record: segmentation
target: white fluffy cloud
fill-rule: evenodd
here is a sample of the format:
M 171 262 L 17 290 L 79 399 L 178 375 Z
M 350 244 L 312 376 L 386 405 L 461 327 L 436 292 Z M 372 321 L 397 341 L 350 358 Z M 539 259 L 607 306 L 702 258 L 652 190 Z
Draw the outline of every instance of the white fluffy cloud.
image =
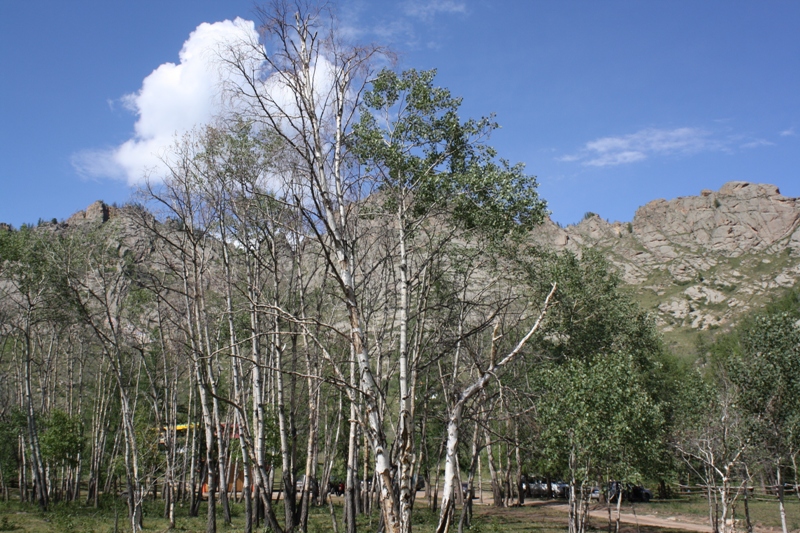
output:
M 227 44 L 243 40 L 252 40 L 258 38 L 253 21 L 237 20 L 201 24 L 192 32 L 179 53 L 179 63 L 164 63 L 147 76 L 137 92 L 123 97 L 123 103 L 137 115 L 133 137 L 118 147 L 107 150 L 87 150 L 73 156 L 73 166 L 84 176 L 96 178 L 108 177 L 126 179 L 131 185 L 140 182 L 147 172 L 159 169 L 164 151 L 174 141 L 175 137 L 199 125 L 209 122 L 223 111 L 223 101 L 220 94 L 220 88 L 223 78 L 218 62 L 218 51 Z
M 582 165 L 599 167 L 620 165 L 644 160 L 652 156 L 661 156 L 679 154 L 689 154 L 704 151 L 724 149 L 724 143 L 714 139 L 710 132 L 697 128 L 685 127 L 670 130 L 650 128 L 641 130 L 635 133 L 622 136 L 613 136 L 600 138 L 589 142 L 577 153 L 564 156 L 559 159 L 565 162 L 580 161 Z

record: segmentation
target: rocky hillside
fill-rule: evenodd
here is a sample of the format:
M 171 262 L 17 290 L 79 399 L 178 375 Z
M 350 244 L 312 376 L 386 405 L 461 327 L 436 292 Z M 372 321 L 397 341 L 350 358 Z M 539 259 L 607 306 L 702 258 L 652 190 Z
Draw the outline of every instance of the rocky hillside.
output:
M 560 250 L 569 250 L 579 255 L 587 247 L 598 250 L 613 264 L 644 307 L 652 311 L 667 340 L 679 351 L 690 352 L 697 336 L 731 328 L 742 314 L 759 307 L 800 281 L 800 198 L 785 198 L 774 185 L 729 182 L 718 191 L 702 190 L 699 196 L 680 197 L 673 200 L 655 200 L 638 209 L 631 223 L 608 222 L 593 213 L 578 224 L 563 228 L 548 220 L 533 236 L 538 243 Z M 60 231 L 70 227 L 93 226 L 112 220 L 118 228 L 119 247 L 145 254 L 149 244 L 142 241 L 140 233 L 124 211 L 98 201 L 61 223 L 47 226 L 53 231 Z M 0 229 L 11 229 L 3 223 Z
M 596 215 L 590 215 L 578 224 L 562 228 L 551 222 L 546 223 L 537 239 L 542 243 L 579 253 L 585 247 L 599 249 L 618 269 L 625 282 L 634 290 L 642 304 L 653 311 L 668 340 L 677 347 L 689 348 L 697 332 L 730 327 L 742 313 L 761 306 L 766 301 L 800 280 L 800 199 L 784 197 L 774 185 L 728 182 L 719 191 L 703 190 L 699 196 L 680 197 L 670 201 L 655 200 L 638 209 L 631 223 L 608 222 Z

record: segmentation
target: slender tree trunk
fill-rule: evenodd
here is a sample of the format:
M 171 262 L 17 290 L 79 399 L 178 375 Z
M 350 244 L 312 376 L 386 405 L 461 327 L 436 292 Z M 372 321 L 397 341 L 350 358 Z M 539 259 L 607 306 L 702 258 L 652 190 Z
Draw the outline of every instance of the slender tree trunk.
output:
M 479 462 L 480 453 L 481 449 L 479 445 L 480 433 L 480 420 L 476 420 L 473 432 L 471 456 L 471 461 L 469 469 L 467 484 L 467 492 L 465 496 L 464 502 L 458 528 L 459 533 L 463 533 L 465 528 L 471 527 L 475 472 Z
M 137 532 L 141 530 L 143 521 L 142 504 L 143 497 L 139 469 L 139 453 L 137 444 L 132 410 L 129 397 L 121 382 L 118 382 L 122 415 L 125 462 L 128 496 L 129 520 L 132 532 Z
M 776 476 L 778 492 L 779 505 L 780 515 L 781 521 L 782 533 L 788 533 L 788 529 L 786 517 L 786 513 L 784 501 L 784 488 L 783 481 L 781 475 L 781 465 L 779 460 L 776 466 Z
M 303 532 L 307 531 L 309 508 L 312 492 L 312 480 L 317 480 L 317 445 L 320 414 L 320 393 L 321 381 L 317 378 L 318 370 L 311 353 L 307 335 L 303 335 L 303 346 L 306 357 L 306 364 L 309 412 L 308 417 L 308 433 L 304 483 L 299 524 Z M 302 279 L 299 280 L 301 300 L 301 308 L 305 308 L 305 296 Z M 324 487 L 317 481 L 317 498 L 322 491 L 327 490 L 327 486 Z M 306 314 L 302 310 L 303 318 Z
M 277 401 L 278 426 L 280 442 L 281 460 L 281 469 L 284 506 L 285 529 L 290 532 L 294 530 L 295 520 L 296 490 L 293 478 L 289 430 L 286 417 L 282 364 L 282 348 L 277 344 L 281 341 L 276 339 L 273 344 L 275 390 Z M 274 331 L 278 334 L 279 326 L 276 322 Z
M 215 427 L 206 384 L 199 361 L 195 360 L 195 370 L 198 387 L 198 398 L 200 402 L 206 444 L 205 463 L 208 511 L 206 533 L 216 533 L 216 504 L 217 476 L 218 470 L 214 431 Z
M 454 507 L 457 456 L 458 436 L 458 429 L 461 421 L 461 417 L 463 406 L 463 402 L 458 401 L 455 405 L 449 417 L 447 425 L 447 440 L 445 456 L 445 463 L 444 484 L 442 495 L 439 523 L 436 528 L 437 533 L 446 533 L 449 529 L 452 523 Z
M 408 261 L 406 247 L 406 239 L 405 198 L 401 198 L 398 208 L 398 219 L 400 263 L 399 267 L 400 275 L 399 334 L 399 379 L 400 399 L 397 444 L 397 457 L 399 480 L 399 524 L 401 533 L 410 533 L 412 526 L 411 515 L 413 507 L 412 478 L 414 467 L 414 412 L 413 381 L 409 363 L 408 322 L 410 283 L 408 277 Z
M 251 370 L 252 380 L 252 398 L 254 446 L 253 468 L 259 496 L 254 507 L 257 517 L 262 509 L 269 526 L 277 533 L 283 532 L 276 518 L 272 504 L 274 469 L 266 462 L 267 452 L 266 446 L 267 424 L 266 408 L 268 400 L 265 393 L 265 375 L 262 371 L 265 365 L 261 343 L 261 324 L 258 308 L 260 292 L 258 288 L 260 276 L 256 267 L 258 261 L 249 261 L 247 267 L 247 275 L 251 336 L 251 349 L 253 360 L 253 365 Z M 258 518 L 254 521 L 258 528 Z
M 356 518 L 358 511 L 357 505 L 358 499 L 357 494 L 358 474 L 357 476 L 358 456 L 358 432 L 357 413 L 356 406 L 352 398 L 350 401 L 350 424 L 348 442 L 348 450 L 345 493 L 345 529 L 346 533 L 356 533 Z M 351 385 L 355 387 L 356 383 L 356 378 L 355 361 L 351 350 L 351 354 L 350 375 Z
M 718 525 L 717 520 L 715 514 L 715 500 L 714 495 L 712 492 L 712 475 L 710 471 L 710 467 L 706 464 L 706 485 L 709 514 L 709 520 L 714 533 L 718 533 Z
M 321 501 L 321 505 L 325 503 L 325 497 L 329 497 L 329 492 L 328 488 L 331 481 L 331 475 L 339 446 L 339 442 L 341 433 L 341 424 L 343 416 L 343 394 L 340 392 L 338 400 L 335 429 L 332 433 L 327 426 L 328 418 L 326 406 L 326 413 L 325 446 L 323 455 L 324 469 L 321 483 L 324 497 Z
M 524 505 L 525 494 L 522 485 L 522 464 L 521 449 L 519 437 L 519 424 L 512 420 L 512 423 L 514 427 L 514 448 L 516 467 L 516 477 L 517 499 L 517 505 L 521 506 Z
M 577 509 L 576 492 L 575 487 L 576 481 L 575 474 L 577 465 L 576 464 L 575 446 L 573 442 L 570 447 L 569 462 L 570 477 L 569 490 L 569 533 L 579 533 L 578 514 Z
M 199 503 L 196 499 L 197 485 L 198 481 L 197 476 L 198 472 L 201 468 L 199 458 L 199 447 L 197 435 L 197 430 L 196 401 L 194 394 L 197 386 L 193 371 L 190 379 L 189 408 L 187 421 L 188 431 L 190 434 L 190 441 L 189 488 L 190 509 L 189 514 L 192 517 L 197 517 L 199 510 Z
M 27 423 L 27 438 L 29 446 L 29 455 L 37 502 L 42 510 L 47 510 L 49 503 L 48 495 L 49 491 L 46 482 L 47 478 L 39 444 L 38 432 L 34 409 L 31 383 L 32 379 L 31 368 L 32 347 L 30 327 L 26 327 L 24 343 L 24 388 Z M 27 323 L 30 324 L 30 314 L 28 312 Z
M 746 476 L 744 486 L 744 503 L 745 507 L 746 527 L 747 533 L 753 533 L 753 528 L 751 520 L 749 505 L 749 482 L 751 478 L 749 470 L 745 464 L 745 470 Z
M 21 461 L 19 469 L 20 502 L 24 503 L 28 503 L 28 480 L 27 476 L 28 468 L 28 454 L 27 452 L 28 448 L 24 436 L 20 436 L 18 440 L 18 447 Z
M 252 507 L 252 472 L 251 457 L 253 453 L 248 439 L 245 434 L 249 434 L 248 422 L 243 408 L 245 399 L 242 366 L 238 344 L 237 333 L 234 322 L 233 293 L 233 276 L 227 236 L 224 232 L 222 236 L 223 248 L 223 260 L 226 283 L 226 303 L 232 376 L 232 383 L 234 391 L 234 400 L 239 409 L 235 413 L 235 427 L 238 431 L 240 448 L 242 452 L 243 472 L 243 482 L 242 493 L 245 504 L 245 520 L 244 533 L 252 533 L 253 524 Z M 238 472 L 235 472 L 233 478 L 235 496 Z M 226 224 L 222 224 L 223 229 Z
M 240 444 L 242 448 L 243 472 L 243 485 L 242 490 L 245 506 L 245 522 L 244 533 L 252 533 L 253 527 L 253 494 L 252 467 L 250 458 L 250 454 L 244 441 L 244 435 L 240 430 Z
M 493 505 L 496 507 L 503 507 L 503 503 L 504 499 L 501 485 L 500 484 L 495 462 L 493 450 L 493 446 L 491 442 L 491 436 L 488 431 L 485 433 L 487 456 L 487 463 L 490 475 L 493 498 Z

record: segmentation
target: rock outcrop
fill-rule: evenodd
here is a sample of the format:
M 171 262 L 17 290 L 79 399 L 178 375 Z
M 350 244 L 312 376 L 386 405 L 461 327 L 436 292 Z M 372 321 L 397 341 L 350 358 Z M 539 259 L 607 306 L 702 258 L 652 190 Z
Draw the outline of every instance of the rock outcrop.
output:
M 562 228 L 549 221 L 536 233 L 535 239 L 542 244 L 579 254 L 588 247 L 600 250 L 618 270 L 623 280 L 634 289 L 643 304 L 653 310 L 665 332 L 725 328 L 732 324 L 736 316 L 761 305 L 778 291 L 794 285 L 800 278 L 800 199 L 783 196 L 775 185 L 728 182 L 718 191 L 702 190 L 699 196 L 680 197 L 672 200 L 655 200 L 638 209 L 631 223 L 608 222 L 596 215 L 590 215 L 578 224 Z
M 777 187 L 771 185 L 751 184 L 744 182 L 728 182 L 717 192 L 703 190 L 700 196 L 678 198 L 671 201 L 655 200 L 637 210 L 633 223 L 633 231 L 645 247 L 653 251 L 659 259 L 671 259 L 676 257 L 676 245 L 695 252 L 715 252 L 732 257 L 765 250 L 796 232 L 800 215 L 800 204 L 797 199 L 782 196 Z
M 66 221 L 66 225 L 72 225 L 84 223 L 103 223 L 108 221 L 115 213 L 117 208 L 105 204 L 102 200 L 98 200 L 87 207 L 85 211 L 79 211 L 71 216 Z

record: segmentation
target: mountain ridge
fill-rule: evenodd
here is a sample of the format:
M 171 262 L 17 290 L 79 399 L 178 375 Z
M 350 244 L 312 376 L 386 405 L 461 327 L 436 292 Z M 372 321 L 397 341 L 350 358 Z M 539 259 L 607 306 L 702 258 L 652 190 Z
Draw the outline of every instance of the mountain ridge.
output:
M 596 248 L 614 265 L 623 281 L 634 293 L 641 304 L 653 313 L 660 328 L 671 343 L 686 346 L 690 332 L 730 328 L 742 314 L 758 308 L 800 280 L 800 199 L 783 196 L 775 185 L 733 181 L 725 184 L 717 191 L 703 189 L 698 196 L 684 196 L 670 200 L 656 199 L 639 208 L 630 223 L 609 222 L 590 212 L 579 224 L 561 227 L 549 220 L 532 236 L 536 242 L 559 251 L 567 250 L 579 255 L 584 248 Z
M 638 208 L 631 222 L 608 222 L 595 213 L 588 213 L 581 222 L 563 227 L 548 219 L 531 233 L 531 240 L 540 246 L 560 252 L 568 251 L 580 256 L 586 247 L 599 251 L 617 271 L 623 283 L 643 308 L 651 312 L 668 343 L 679 350 L 689 350 L 699 334 L 731 328 L 741 316 L 761 307 L 800 281 L 800 198 L 784 197 L 776 185 L 734 181 L 724 184 L 718 192 L 703 188 L 698 196 L 683 196 L 671 200 L 655 199 Z M 60 223 L 51 224 L 54 229 L 104 223 L 124 216 L 125 209 L 107 205 L 99 200 Z M 131 246 L 137 232 L 132 228 L 126 228 L 124 240 Z M 0 229 L 12 229 L 6 224 L 0 224 Z

